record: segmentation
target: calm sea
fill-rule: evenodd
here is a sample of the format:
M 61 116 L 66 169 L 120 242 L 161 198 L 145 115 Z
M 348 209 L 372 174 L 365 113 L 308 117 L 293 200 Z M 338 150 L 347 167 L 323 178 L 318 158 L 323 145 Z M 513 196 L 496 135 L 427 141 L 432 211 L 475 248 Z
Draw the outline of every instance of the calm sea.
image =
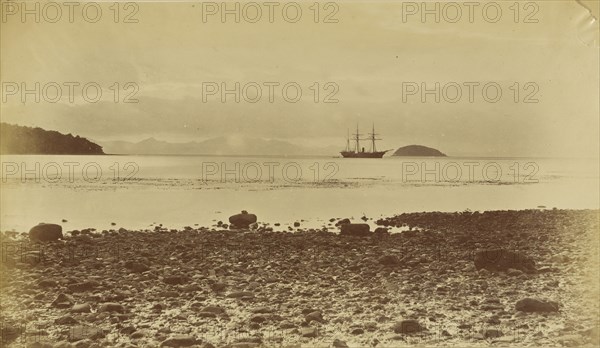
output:
M 349 217 L 358 220 L 363 216 L 375 219 L 404 212 L 427 211 L 446 211 L 547 208 L 599 208 L 599 165 L 597 159 L 473 158 L 408 158 L 352 159 L 317 157 L 139 156 L 70 156 L 6 155 L 1 157 L 2 168 L 0 229 L 25 231 L 39 222 L 61 223 L 66 230 L 91 227 L 102 229 L 118 228 L 151 229 L 157 224 L 172 228 L 197 225 L 209 226 L 220 220 L 226 222 L 229 216 L 244 210 L 257 214 L 260 222 L 278 223 L 286 227 L 297 221 L 304 227 L 322 227 L 331 218 Z

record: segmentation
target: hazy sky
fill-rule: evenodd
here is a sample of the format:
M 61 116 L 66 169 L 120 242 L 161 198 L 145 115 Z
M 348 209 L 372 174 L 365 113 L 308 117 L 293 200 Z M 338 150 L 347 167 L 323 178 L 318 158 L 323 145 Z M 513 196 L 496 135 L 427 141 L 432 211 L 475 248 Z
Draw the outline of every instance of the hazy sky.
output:
M 40 8 L 40 24 L 30 14 L 22 21 L 20 9 L 7 8 L 4 0 L 1 34 L 1 70 L 3 86 L 2 121 L 74 133 L 96 140 L 139 140 L 149 137 L 172 141 L 202 140 L 213 136 L 232 135 L 286 139 L 299 144 L 344 146 L 347 128 L 360 123 L 365 132 L 374 121 L 382 136 L 381 149 L 417 144 L 432 146 L 452 155 L 517 156 L 599 156 L 599 65 L 598 24 L 587 9 L 575 1 L 520 2 L 518 13 L 512 1 L 495 1 L 502 13 L 494 24 L 497 7 L 480 5 L 473 8 L 472 18 L 465 3 L 458 3 L 463 15 L 458 19 L 456 9 L 439 2 L 440 22 L 436 24 L 434 14 L 421 18 L 420 2 L 338 2 L 328 6 L 320 2 L 317 24 L 313 2 L 298 2 L 303 14 L 294 24 L 295 6 L 287 6 L 287 18 L 282 13 L 283 4 L 273 8 L 273 24 L 269 20 L 269 7 L 258 1 L 263 14 L 255 24 L 247 22 L 257 15 L 254 8 L 240 6 L 240 24 L 229 14 L 223 24 L 219 11 L 211 16 L 206 2 L 138 3 L 137 8 L 120 6 L 116 24 L 114 3 L 102 3 L 102 16 L 94 24 L 95 8 L 88 6 L 86 18 L 80 6 L 73 10 L 73 24 L 69 20 L 69 7 L 62 6 L 62 15 L 55 24 L 45 20 L 55 18 L 55 8 Z M 246 97 L 255 98 L 255 83 L 261 87 L 262 97 L 257 103 L 246 102 L 240 90 L 240 103 L 235 102 L 233 93 L 223 104 L 220 93 L 202 99 L 208 82 L 233 89 L 236 82 L 248 87 Z M 14 86 L 22 87 L 22 81 L 32 90 L 36 81 L 48 87 L 38 103 L 31 94 L 22 103 L 21 89 L 12 94 Z M 82 85 L 92 82 L 102 87 L 102 98 L 96 104 L 81 98 Z M 284 100 L 282 86 L 292 82 L 301 87 L 302 97 L 295 103 Z M 440 103 L 435 103 L 435 95 L 407 94 L 407 87 L 433 88 L 440 83 Z M 135 94 L 136 104 L 122 101 L 135 87 L 124 88 L 128 81 L 140 88 Z M 72 102 L 65 82 L 78 82 Z M 62 85 L 61 99 L 54 103 L 55 90 L 51 82 Z M 267 82 L 280 83 L 273 87 L 274 103 L 269 102 Z M 598 2 L 583 0 L 598 17 Z M 127 15 L 133 12 L 137 23 L 123 23 Z M 322 102 L 331 91 L 338 103 Z M 114 84 L 119 83 L 118 103 L 114 103 Z M 463 96 L 455 103 L 448 101 L 456 97 L 457 85 Z M 320 88 L 318 103 L 314 99 L 315 82 Z M 493 103 L 498 85 L 503 97 Z M 291 87 L 285 97 L 293 99 L 296 93 Z M 469 85 L 473 86 L 473 101 L 469 101 Z M 338 23 L 323 23 L 328 15 Z M 88 99 L 95 97 L 94 88 L 89 88 Z M 484 99 L 482 86 L 490 86 Z

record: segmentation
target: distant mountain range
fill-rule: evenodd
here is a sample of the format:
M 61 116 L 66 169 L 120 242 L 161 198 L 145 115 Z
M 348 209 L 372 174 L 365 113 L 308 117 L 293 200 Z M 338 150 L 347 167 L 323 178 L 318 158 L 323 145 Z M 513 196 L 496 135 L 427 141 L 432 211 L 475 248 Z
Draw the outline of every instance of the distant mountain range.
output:
M 315 147 L 294 144 L 287 141 L 239 136 L 224 136 L 212 138 L 202 141 L 195 141 L 179 143 L 163 141 L 152 138 L 145 139 L 139 142 L 115 141 L 94 142 L 82 137 L 36 128 L 0 123 L 0 152 L 4 154 L 118 154 L 145 155 L 256 155 L 289 156 L 315 155 L 339 157 L 340 150 L 337 146 Z M 419 145 L 412 145 L 399 148 L 392 156 L 447 156 L 438 150 Z
M 102 147 L 84 138 L 67 134 L 63 134 L 56 131 L 50 131 L 35 127 L 37 128 L 0 123 L 0 153 L 5 154 L 104 154 Z
M 178 155 L 197 155 L 201 154 L 210 155 L 331 155 L 333 156 L 339 154 L 339 148 L 334 146 L 322 147 L 314 147 L 302 146 L 279 140 L 273 140 L 240 136 L 222 136 L 198 142 L 194 141 L 182 143 L 176 143 L 158 140 L 154 138 L 149 138 L 138 142 L 116 141 L 106 141 L 101 143 L 106 153 L 113 154 L 122 154 L 165 155 L 169 154 Z

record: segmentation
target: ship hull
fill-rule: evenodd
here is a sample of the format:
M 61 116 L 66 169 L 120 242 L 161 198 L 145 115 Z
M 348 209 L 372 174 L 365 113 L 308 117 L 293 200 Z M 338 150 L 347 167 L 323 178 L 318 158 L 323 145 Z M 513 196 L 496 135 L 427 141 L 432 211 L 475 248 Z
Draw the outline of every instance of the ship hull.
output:
M 342 151 L 341 154 L 344 158 L 382 158 L 383 156 L 387 151 L 373 152 L 358 152 Z

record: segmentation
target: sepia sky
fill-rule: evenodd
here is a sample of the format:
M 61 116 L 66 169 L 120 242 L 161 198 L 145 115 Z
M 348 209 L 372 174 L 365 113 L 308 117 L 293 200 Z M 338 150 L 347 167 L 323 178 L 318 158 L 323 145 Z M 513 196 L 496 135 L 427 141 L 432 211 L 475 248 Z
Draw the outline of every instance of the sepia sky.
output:
M 498 1 L 503 12 L 496 23 L 487 22 L 482 13 L 483 4 L 475 9 L 471 23 L 467 7 L 462 6 L 462 17 L 455 23 L 445 20 L 443 12 L 439 24 L 431 14 L 424 23 L 419 13 L 409 16 L 406 2 L 337 2 L 337 23 L 322 23 L 336 8 L 320 3 L 319 23 L 315 23 L 312 2 L 299 2 L 303 14 L 297 23 L 287 23 L 279 5 L 270 24 L 266 6 L 258 23 L 235 23 L 231 15 L 224 24 L 218 14 L 203 18 L 207 9 L 199 2 L 141 2 L 134 17 L 139 23 L 122 23 L 131 8 L 120 7 L 119 23 L 114 23 L 112 3 L 102 4 L 102 17 L 95 23 L 85 22 L 80 8 L 74 10 L 73 24 L 67 17 L 67 7 L 57 23 L 35 23 L 30 15 L 23 24 L 19 14 L 7 15 L 4 1 L 1 34 L 1 70 L 3 86 L 2 121 L 82 135 L 97 141 L 120 140 L 137 141 L 150 137 L 179 143 L 224 135 L 282 139 L 314 146 L 344 145 L 347 128 L 355 128 L 357 121 L 366 133 L 373 121 L 384 139 L 379 147 L 384 149 L 416 144 L 435 147 L 446 153 L 459 156 L 502 156 L 597 157 L 599 149 L 599 65 L 598 24 L 583 3 L 598 17 L 597 1 L 538 1 L 535 8 L 522 3 L 518 13 L 509 6 L 514 2 Z M 6 96 L 7 83 L 25 84 L 32 90 L 35 83 L 96 83 L 103 88 L 101 100 L 93 104 L 81 98 L 81 86 L 74 88 L 75 96 L 69 101 L 68 88 L 63 86 L 61 99 L 54 103 L 29 95 L 23 104 L 20 92 Z M 262 88 L 262 97 L 257 103 L 235 102 L 232 94 L 224 104 L 218 94 L 203 101 L 203 83 L 224 83 L 232 89 L 237 81 L 242 85 L 255 82 Z M 403 84 L 435 86 L 447 86 L 448 98 L 453 99 L 458 84 L 463 95 L 455 104 L 429 94 L 423 103 L 420 92 L 403 96 Z M 280 87 L 292 81 L 301 87 L 303 97 L 296 103 L 285 101 Z M 482 86 L 491 83 L 501 88 L 502 97 L 493 103 L 494 88 L 483 98 Z M 134 96 L 138 103 L 123 103 L 124 98 L 133 88 L 122 87 L 129 81 L 140 87 Z M 265 82 L 276 82 L 271 104 Z M 322 101 L 338 85 L 334 104 Z M 471 103 L 465 83 L 477 84 Z M 314 102 L 314 82 L 320 83 L 319 102 Z M 113 101 L 115 81 L 121 86 L 117 104 Z

